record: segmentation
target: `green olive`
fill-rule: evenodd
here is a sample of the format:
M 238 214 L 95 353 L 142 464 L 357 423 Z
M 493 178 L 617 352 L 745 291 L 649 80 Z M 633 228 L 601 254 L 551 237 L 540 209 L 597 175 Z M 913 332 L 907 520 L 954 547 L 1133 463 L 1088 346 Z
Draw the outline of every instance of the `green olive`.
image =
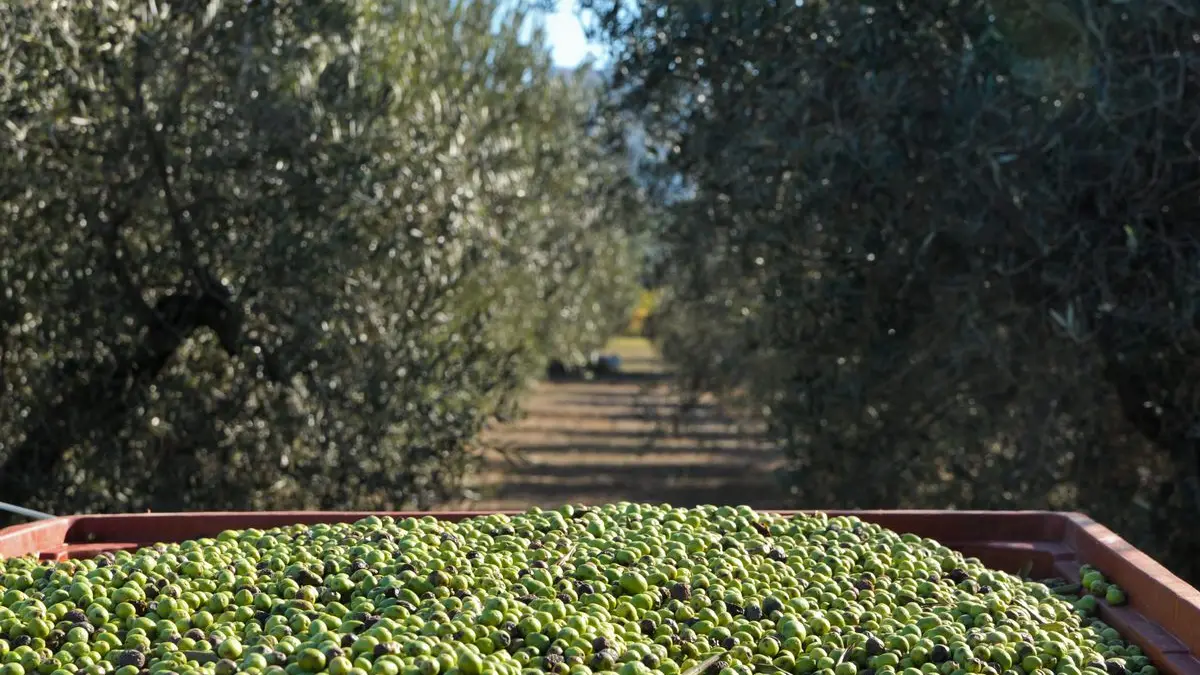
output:
M 815 514 L 779 516 L 733 506 L 689 508 L 622 503 L 443 521 L 433 518 L 370 517 L 357 522 L 225 531 L 215 537 L 162 545 L 86 561 L 45 562 L 26 557 L 0 561 L 0 675 L 92 673 L 211 675 L 301 675 L 327 672 L 331 675 L 678 675 L 711 658 L 708 674 L 749 675 L 785 672 L 799 675 L 1029 675 L 1158 675 L 1153 664 L 1113 628 L 1093 619 L 1099 597 L 1112 606 L 1126 602 L 1122 590 L 1093 568 L 1083 567 L 1078 585 L 1062 579 L 1041 583 L 986 568 L 930 540 L 891 531 L 850 517 Z

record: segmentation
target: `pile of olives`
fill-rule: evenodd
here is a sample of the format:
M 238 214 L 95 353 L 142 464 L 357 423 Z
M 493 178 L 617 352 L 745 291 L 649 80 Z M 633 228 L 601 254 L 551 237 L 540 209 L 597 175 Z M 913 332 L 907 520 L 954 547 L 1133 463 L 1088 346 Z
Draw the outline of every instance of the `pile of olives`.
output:
M 228 531 L 206 538 L 53 563 L 22 557 L 0 561 L 0 675 L 300 674 L 361 675 L 739 675 L 1157 675 L 1146 656 L 1093 616 L 1098 602 L 1094 589 L 1037 582 L 989 569 L 929 539 L 893 532 L 851 517 L 774 515 L 732 506 L 686 508 L 620 503 L 596 507 L 566 506 L 514 516 L 488 515 L 453 523 L 428 517 L 399 520 L 374 516 L 356 522 Z

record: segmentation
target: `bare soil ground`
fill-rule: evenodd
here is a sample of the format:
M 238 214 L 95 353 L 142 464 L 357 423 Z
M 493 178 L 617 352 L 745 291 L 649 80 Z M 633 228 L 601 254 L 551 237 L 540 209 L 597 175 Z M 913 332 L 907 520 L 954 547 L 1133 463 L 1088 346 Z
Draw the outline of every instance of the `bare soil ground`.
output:
M 534 505 L 547 507 L 565 503 L 592 504 L 625 500 L 685 506 L 706 503 L 745 504 L 762 508 L 783 506 L 786 495 L 775 477 L 781 459 L 753 425 L 738 424 L 709 400 L 687 411 L 677 429 L 682 400 L 672 391 L 665 367 L 645 340 L 615 340 L 608 350 L 622 356 L 621 375 L 593 380 L 539 382 L 526 401 L 524 419 L 490 429 L 484 438 L 487 447 L 485 467 L 474 486 L 482 499 L 469 507 L 481 509 L 521 509 Z

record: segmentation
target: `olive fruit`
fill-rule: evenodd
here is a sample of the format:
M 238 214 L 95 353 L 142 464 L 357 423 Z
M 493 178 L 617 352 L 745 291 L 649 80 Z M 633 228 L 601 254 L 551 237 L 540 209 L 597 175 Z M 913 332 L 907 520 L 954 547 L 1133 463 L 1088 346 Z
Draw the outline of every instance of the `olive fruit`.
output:
M 1122 589 L 1086 565 L 1077 583 L 1062 579 L 1039 582 L 991 569 L 927 538 L 894 532 L 849 516 L 769 514 L 741 506 L 673 506 L 619 503 L 480 516 L 453 522 L 427 517 L 400 519 L 373 515 L 353 523 L 328 523 L 222 532 L 211 537 L 59 562 L 22 558 L 0 560 L 0 675 L 240 675 L 536 675 L 784 675 L 1158 675 L 1147 656 L 1094 616 L 1099 605 L 1125 603 Z

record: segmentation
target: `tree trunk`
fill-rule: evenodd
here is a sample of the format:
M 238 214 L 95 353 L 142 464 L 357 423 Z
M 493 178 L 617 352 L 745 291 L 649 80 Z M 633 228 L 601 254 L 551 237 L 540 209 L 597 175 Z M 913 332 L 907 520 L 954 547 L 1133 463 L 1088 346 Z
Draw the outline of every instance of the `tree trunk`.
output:
M 35 414 L 22 442 L 11 449 L 0 467 L 0 494 L 7 501 L 23 505 L 42 497 L 60 467 L 66 450 L 100 436 L 115 436 L 128 421 L 128 415 L 179 349 L 199 328 L 208 327 L 218 334 L 223 348 L 232 356 L 236 354 L 239 328 L 236 314 L 230 312 L 225 300 L 207 292 L 198 294 L 178 293 L 164 297 L 157 303 L 152 321 L 145 329 L 141 341 L 132 352 L 118 361 L 115 367 L 78 378 L 79 383 L 61 395 L 52 398 Z

